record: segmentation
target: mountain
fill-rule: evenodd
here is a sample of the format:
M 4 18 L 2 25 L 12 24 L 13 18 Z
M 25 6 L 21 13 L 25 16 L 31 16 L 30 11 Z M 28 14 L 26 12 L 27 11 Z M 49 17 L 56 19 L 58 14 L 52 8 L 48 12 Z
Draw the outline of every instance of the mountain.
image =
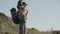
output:
M 19 29 L 18 31 L 19 25 L 15 24 L 14 23 L 12 20 L 12 18 L 7 16 L 3 13 L 0 12 L 0 34 L 18 34 Z M 27 34 L 44 34 L 38 30 L 34 28 L 27 28 Z

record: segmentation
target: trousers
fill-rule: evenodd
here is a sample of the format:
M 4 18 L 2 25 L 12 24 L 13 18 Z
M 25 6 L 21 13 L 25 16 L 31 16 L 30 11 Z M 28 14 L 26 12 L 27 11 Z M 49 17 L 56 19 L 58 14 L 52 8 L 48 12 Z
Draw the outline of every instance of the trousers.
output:
M 19 26 L 19 34 L 25 34 L 26 32 L 26 24 L 24 23 L 20 23 Z

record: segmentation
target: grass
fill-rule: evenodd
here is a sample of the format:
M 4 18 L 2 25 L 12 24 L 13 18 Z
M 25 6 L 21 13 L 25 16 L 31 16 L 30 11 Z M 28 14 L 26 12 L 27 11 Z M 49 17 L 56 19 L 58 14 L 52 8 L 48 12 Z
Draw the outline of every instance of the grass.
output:
M 11 18 L 6 16 L 5 14 L 1 13 L 0 14 L 0 34 L 3 33 L 7 34 L 5 33 L 12 34 L 18 34 L 18 27 L 19 29 L 18 25 L 14 24 Z M 27 28 L 27 34 L 41 34 L 41 32 L 34 28 Z

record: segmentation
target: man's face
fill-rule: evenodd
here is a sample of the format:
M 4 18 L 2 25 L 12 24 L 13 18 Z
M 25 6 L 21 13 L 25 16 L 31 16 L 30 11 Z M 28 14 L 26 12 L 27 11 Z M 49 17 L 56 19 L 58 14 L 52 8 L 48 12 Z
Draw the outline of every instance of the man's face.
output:
M 27 5 L 23 5 L 23 6 L 25 9 Z
M 22 5 L 25 7 L 26 9 L 26 5 Z

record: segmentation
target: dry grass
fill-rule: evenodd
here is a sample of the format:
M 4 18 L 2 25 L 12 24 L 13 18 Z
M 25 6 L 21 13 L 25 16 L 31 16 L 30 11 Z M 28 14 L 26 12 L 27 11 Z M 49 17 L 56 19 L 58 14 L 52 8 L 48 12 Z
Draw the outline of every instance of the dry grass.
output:
M 0 14 L 0 34 L 5 34 L 3 33 L 7 34 L 5 33 L 10 34 L 18 34 L 18 25 L 14 24 L 11 18 L 6 16 L 5 14 L 1 13 Z M 41 34 L 41 32 L 35 29 L 27 29 L 27 34 Z

